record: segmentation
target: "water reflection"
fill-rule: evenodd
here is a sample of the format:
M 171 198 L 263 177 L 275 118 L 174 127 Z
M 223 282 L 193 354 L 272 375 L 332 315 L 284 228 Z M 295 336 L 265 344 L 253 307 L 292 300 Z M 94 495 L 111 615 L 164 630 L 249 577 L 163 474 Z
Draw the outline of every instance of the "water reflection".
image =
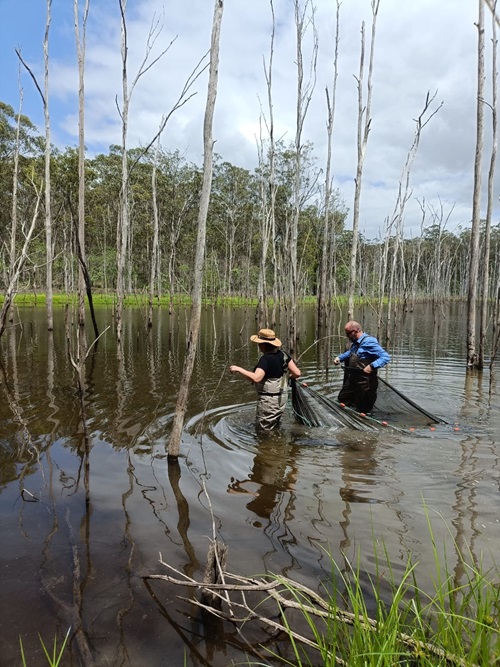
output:
M 287 495 L 286 506 L 282 514 L 287 515 L 286 507 L 293 506 L 293 492 L 298 473 L 295 458 L 297 454 L 297 447 L 288 446 L 280 439 L 262 434 L 257 445 L 257 452 L 252 462 L 250 475 L 244 479 L 232 479 L 228 487 L 228 492 L 248 495 L 252 497 L 246 505 L 247 509 L 265 522 L 254 520 L 252 524 L 256 527 L 269 526 L 271 517 L 277 505 L 281 505 L 283 498 Z
M 471 562 L 493 567 L 500 544 L 500 523 L 496 511 L 500 480 L 500 402 L 490 374 L 466 374 L 462 309 L 453 304 L 442 322 L 429 307 L 417 308 L 402 321 L 387 379 L 415 402 L 459 425 L 428 431 L 420 437 L 405 432 L 368 434 L 341 429 L 309 429 L 295 423 L 289 410 L 280 431 L 267 438 L 254 433 L 254 388 L 224 381 L 228 359 L 249 368 L 255 360 L 255 350 L 245 344 L 255 325 L 250 310 L 207 308 L 204 317 L 180 459 L 173 465 L 168 462 L 165 450 L 183 359 L 187 311 L 155 311 L 153 329 L 146 331 L 144 314 L 138 309 L 126 310 L 122 345 L 118 346 L 113 333 L 113 312 L 103 308 L 97 312 L 100 332 L 111 326 L 85 360 L 80 393 L 70 355 L 82 357 L 90 342 L 83 339 L 79 353 L 71 313 L 57 312 L 52 335 L 45 330 L 45 310 L 20 311 L 0 342 L 0 508 L 4 537 L 0 550 L 0 654 L 6 667 L 19 664 L 18 633 L 33 660 L 43 661 L 37 632 L 47 641 L 73 627 L 69 658 L 76 664 L 83 654 L 97 665 L 164 667 L 166 654 L 171 664 L 209 664 L 216 667 L 243 660 L 246 650 L 232 625 L 212 625 L 193 607 L 191 591 L 146 586 L 142 574 L 159 572 L 158 553 L 173 566 L 196 578 L 203 576 L 209 539 L 214 531 L 228 544 L 230 569 L 245 574 L 267 571 L 286 574 L 320 591 L 331 575 L 330 555 L 341 565 L 359 555 L 369 577 L 377 571 L 374 542 L 379 560 L 388 553 L 394 573 L 401 572 L 410 552 L 419 563 L 418 578 L 423 589 L 431 588 L 436 555 L 429 534 L 429 520 L 434 528 L 436 550 L 461 584 L 467 576 L 458 549 L 467 553 Z M 301 312 L 301 369 L 309 383 L 328 395 L 336 395 L 341 377 L 328 366 L 340 343 L 334 321 L 321 344 L 315 344 L 314 312 Z M 368 308 L 360 318 L 373 330 Z

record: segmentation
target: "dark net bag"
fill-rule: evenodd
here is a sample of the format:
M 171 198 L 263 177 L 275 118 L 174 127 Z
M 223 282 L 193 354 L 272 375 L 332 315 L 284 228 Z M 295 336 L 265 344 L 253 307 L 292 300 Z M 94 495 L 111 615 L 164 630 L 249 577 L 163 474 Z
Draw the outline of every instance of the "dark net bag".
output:
M 298 384 L 295 380 L 291 380 L 292 396 L 292 404 L 295 415 L 299 422 L 305 425 L 313 427 L 338 427 L 342 426 L 365 431 L 375 431 L 389 427 L 396 430 L 418 429 L 435 424 L 446 424 L 446 421 L 429 412 L 417 404 L 382 378 L 378 377 L 377 400 L 371 413 L 367 415 L 359 413 L 330 397 L 325 396 L 304 383 Z M 345 369 L 351 372 L 363 372 L 359 369 Z

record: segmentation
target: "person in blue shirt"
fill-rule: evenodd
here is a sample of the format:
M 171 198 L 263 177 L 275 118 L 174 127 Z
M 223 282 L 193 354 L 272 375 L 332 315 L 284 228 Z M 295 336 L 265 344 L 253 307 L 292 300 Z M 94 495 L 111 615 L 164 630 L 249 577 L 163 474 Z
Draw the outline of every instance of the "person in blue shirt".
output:
M 381 346 L 376 338 L 363 332 L 360 324 L 355 321 L 350 321 L 345 324 L 345 333 L 351 343 L 350 349 L 341 354 L 334 359 L 334 364 L 338 365 L 344 361 L 345 369 L 343 385 L 338 396 L 338 401 L 350 407 L 354 407 L 358 412 L 367 414 L 371 412 L 376 402 L 378 385 L 377 370 L 390 362 L 391 358 L 385 349 Z

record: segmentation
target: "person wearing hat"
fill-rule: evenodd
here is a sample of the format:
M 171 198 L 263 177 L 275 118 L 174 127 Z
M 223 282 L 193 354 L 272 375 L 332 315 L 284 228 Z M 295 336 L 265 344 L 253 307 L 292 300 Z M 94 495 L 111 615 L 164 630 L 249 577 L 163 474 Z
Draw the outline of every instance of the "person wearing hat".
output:
M 300 378 L 301 372 L 291 357 L 279 349 L 282 343 L 276 336 L 275 332 L 270 329 L 261 329 L 257 334 L 250 337 L 251 341 L 257 343 L 262 354 L 254 370 L 250 371 L 236 365 L 231 365 L 229 370 L 233 373 L 238 373 L 254 384 L 258 395 L 256 421 L 258 427 L 265 430 L 271 430 L 278 426 L 285 409 L 287 398 L 287 373 L 292 378 Z

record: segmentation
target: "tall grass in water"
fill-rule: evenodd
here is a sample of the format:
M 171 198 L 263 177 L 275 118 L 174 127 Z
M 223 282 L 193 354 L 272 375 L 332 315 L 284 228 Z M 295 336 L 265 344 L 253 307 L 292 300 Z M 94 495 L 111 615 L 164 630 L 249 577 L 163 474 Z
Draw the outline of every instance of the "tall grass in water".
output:
M 270 651 L 274 661 L 297 667 L 307 666 L 386 667 L 493 667 L 500 664 L 500 583 L 498 571 L 483 573 L 481 566 L 472 565 L 473 558 L 466 560 L 455 545 L 461 569 L 461 581 L 457 582 L 455 573 L 448 572 L 446 563 L 441 563 L 429 520 L 428 522 L 433 548 L 435 567 L 431 592 L 422 590 L 417 584 L 417 566 L 409 557 L 400 581 L 396 581 L 387 552 L 382 564 L 375 548 L 376 568 L 374 577 L 368 577 L 362 570 L 359 556 L 357 563 L 343 571 L 332 561 L 332 588 L 324 595 L 330 611 L 323 619 L 313 612 L 311 598 L 288 581 L 275 577 L 283 586 L 282 591 L 298 610 L 299 616 L 293 623 L 282 612 L 282 622 L 286 629 L 288 649 L 286 657 Z M 300 625 L 302 629 L 299 636 L 296 628 Z
M 58 650 L 57 645 L 57 639 L 55 636 L 52 651 L 51 655 L 41 636 L 39 635 L 41 645 L 43 649 L 47 662 L 50 667 L 58 667 L 61 661 L 70 634 L 71 628 L 69 627 L 62 644 Z M 21 638 L 20 639 L 20 647 L 22 663 L 23 667 L 27 665 Z

